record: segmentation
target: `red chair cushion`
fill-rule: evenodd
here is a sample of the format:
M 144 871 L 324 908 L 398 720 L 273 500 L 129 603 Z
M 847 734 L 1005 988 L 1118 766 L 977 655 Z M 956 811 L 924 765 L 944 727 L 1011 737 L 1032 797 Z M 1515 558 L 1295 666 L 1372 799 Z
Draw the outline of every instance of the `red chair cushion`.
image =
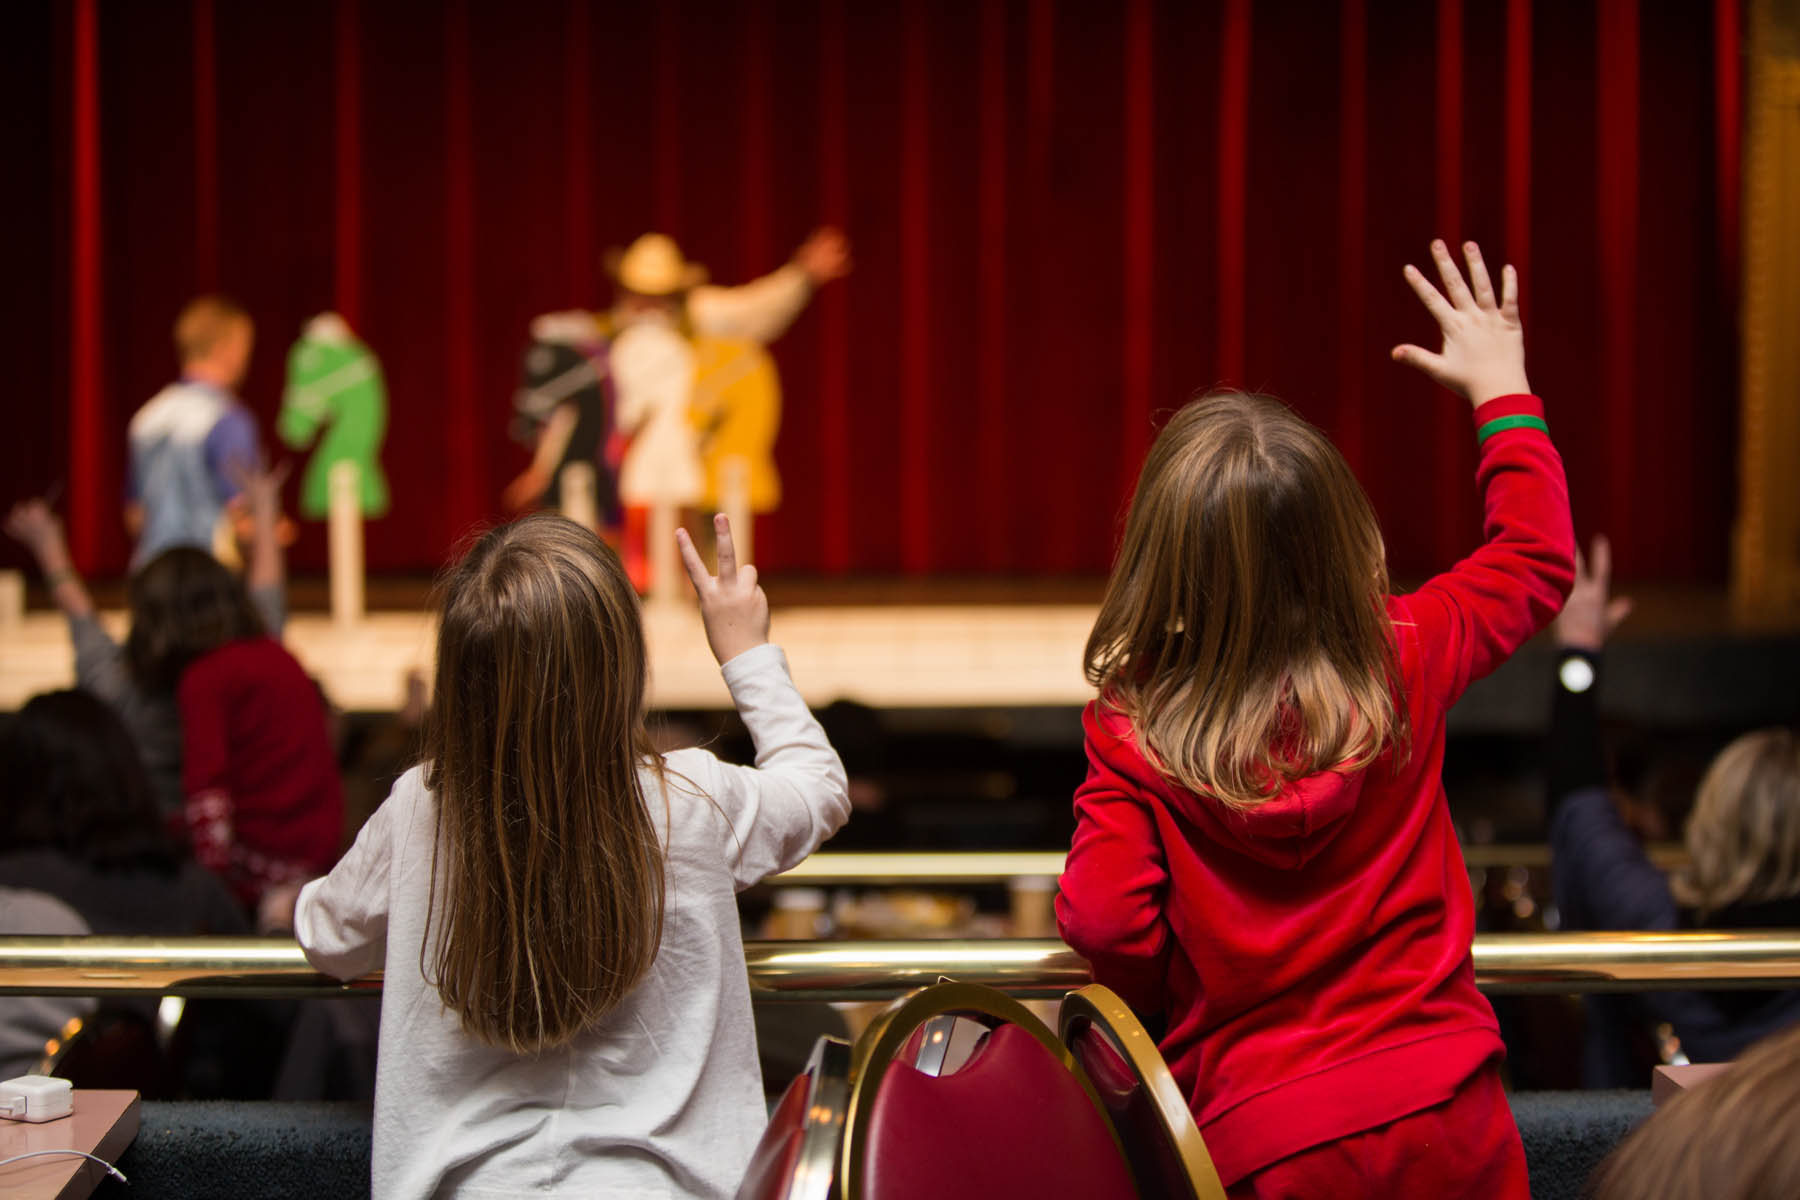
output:
M 794 1079 L 784 1091 L 757 1146 L 745 1176 L 736 1194 L 737 1200 L 777 1200 L 786 1195 L 802 1144 L 811 1075 L 803 1074 Z
M 1028 1032 L 1006 1024 L 991 1033 L 967 1064 L 953 1074 L 933 1078 L 897 1060 L 884 1075 L 871 1112 L 862 1169 L 863 1192 L 872 1200 L 963 1200 L 990 1200 L 1007 1197 L 1080 1197 L 1086 1200 L 1135 1196 L 1131 1177 L 1104 1120 L 1074 1076 Z

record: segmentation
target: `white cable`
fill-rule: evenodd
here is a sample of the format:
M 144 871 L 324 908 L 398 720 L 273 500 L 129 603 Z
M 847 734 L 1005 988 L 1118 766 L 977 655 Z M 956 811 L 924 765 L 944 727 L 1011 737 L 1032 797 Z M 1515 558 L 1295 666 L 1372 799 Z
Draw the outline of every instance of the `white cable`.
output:
M 77 1155 L 91 1160 L 105 1167 L 107 1172 L 119 1179 L 123 1183 L 128 1183 L 127 1177 L 112 1164 L 94 1154 L 72 1149 L 46 1149 L 16 1155 L 0 1160 L 0 1167 L 26 1159 L 42 1156 L 65 1155 Z

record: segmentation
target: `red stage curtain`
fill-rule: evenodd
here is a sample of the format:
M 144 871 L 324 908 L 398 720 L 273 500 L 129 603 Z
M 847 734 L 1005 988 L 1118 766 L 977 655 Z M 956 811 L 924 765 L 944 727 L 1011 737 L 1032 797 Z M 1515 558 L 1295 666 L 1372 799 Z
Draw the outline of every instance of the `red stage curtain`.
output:
M 1388 363 L 1387 348 L 1431 331 L 1399 276 L 1432 235 L 1474 239 L 1524 266 L 1530 367 L 1571 470 L 1578 528 L 1613 533 L 1623 571 L 1640 578 L 1722 581 L 1734 487 L 1738 19 L 1737 4 L 1277 1 L 858 5 L 844 0 L 606 5 L 577 0 L 269 5 L 38 0 L 11 6 L 3 95 L 16 131 L 7 233 L 17 255 L 13 435 L 0 451 L 13 495 L 63 481 L 77 556 L 89 570 L 121 571 L 128 547 L 117 517 L 126 420 L 172 372 L 167 327 L 185 297 L 214 285 L 242 298 L 259 320 L 260 348 L 245 397 L 268 427 L 278 405 L 285 349 L 307 315 L 337 306 L 379 351 L 391 384 L 393 513 L 367 534 L 371 569 L 432 569 L 472 522 L 497 515 L 497 491 L 525 458 L 503 435 L 526 324 L 534 313 L 604 300 L 601 250 L 660 227 L 729 282 L 772 267 L 818 221 L 843 223 L 856 243 L 856 276 L 826 291 L 777 350 L 787 394 L 779 456 L 789 499 L 761 528 L 761 556 L 770 570 L 895 573 L 1103 572 L 1155 415 L 1222 381 L 1277 393 L 1332 432 L 1378 503 L 1396 572 L 1413 577 L 1455 560 L 1478 537 L 1469 430 L 1454 401 Z M 323 565 L 323 534 L 310 528 L 293 556 L 299 569 Z

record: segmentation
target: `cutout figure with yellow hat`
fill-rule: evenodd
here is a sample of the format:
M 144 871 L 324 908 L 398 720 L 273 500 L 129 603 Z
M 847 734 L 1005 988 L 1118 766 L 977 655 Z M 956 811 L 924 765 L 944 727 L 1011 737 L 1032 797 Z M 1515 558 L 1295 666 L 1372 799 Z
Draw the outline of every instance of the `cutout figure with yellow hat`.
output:
M 624 509 L 623 555 L 637 585 L 662 599 L 678 595 L 680 573 L 674 558 L 674 529 L 684 509 L 722 510 L 730 514 L 744 554 L 754 515 L 778 507 L 781 488 L 772 453 L 780 409 L 779 379 L 765 346 L 787 330 L 818 286 L 849 273 L 849 243 L 837 229 L 819 229 L 804 242 L 784 267 L 737 288 L 709 285 L 705 268 L 686 259 L 673 238 L 650 232 L 607 258 L 618 291 L 612 309 L 602 314 L 559 314 L 537 321 L 518 408 L 537 445 L 532 464 L 506 489 L 507 506 L 516 510 L 560 496 L 567 511 L 570 488 L 558 486 L 575 453 L 579 473 L 598 470 L 598 495 L 609 496 L 615 466 L 618 498 Z M 552 323 L 559 330 L 579 318 L 593 336 L 582 339 L 603 391 L 584 380 L 583 393 L 610 394 L 612 436 L 596 440 L 571 436 L 586 423 L 574 393 L 563 395 L 552 379 L 536 387 L 531 382 L 530 355 L 542 358 Z

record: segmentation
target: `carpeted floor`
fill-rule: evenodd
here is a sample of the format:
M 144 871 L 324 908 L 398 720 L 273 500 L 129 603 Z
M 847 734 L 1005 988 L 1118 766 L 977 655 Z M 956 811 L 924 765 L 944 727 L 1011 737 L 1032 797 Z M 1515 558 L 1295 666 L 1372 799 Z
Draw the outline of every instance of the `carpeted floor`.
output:
M 131 1180 L 129 1188 L 110 1180 L 96 1194 L 116 1200 L 222 1200 L 257 1196 L 269 1200 L 366 1197 L 369 1189 L 370 1111 L 368 1105 L 340 1103 L 144 1103 L 139 1136 L 118 1164 Z M 1651 1111 L 1649 1092 L 1588 1092 L 1584 1093 L 1516 1093 L 1511 1098 L 1530 1166 L 1534 1200 L 1576 1200 L 1591 1169 Z

